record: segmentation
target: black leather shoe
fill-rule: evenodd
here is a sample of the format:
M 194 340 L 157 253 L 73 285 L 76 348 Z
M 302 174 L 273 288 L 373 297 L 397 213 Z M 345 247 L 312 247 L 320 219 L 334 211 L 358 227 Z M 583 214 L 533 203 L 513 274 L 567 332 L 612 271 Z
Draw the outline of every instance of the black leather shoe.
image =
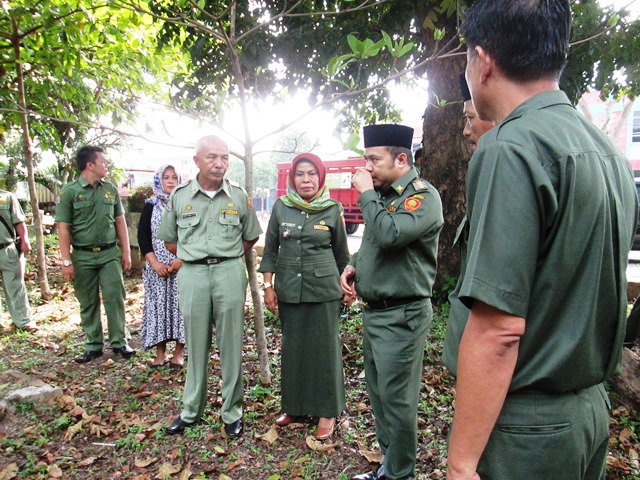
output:
M 119 348 L 113 348 L 113 352 L 116 353 L 120 354 L 123 358 L 127 359 L 132 357 L 136 354 L 136 350 L 127 345 L 124 346 Z
M 240 436 L 243 432 L 243 428 L 242 417 L 237 420 L 233 422 L 224 424 L 226 434 L 231 438 L 236 438 Z
M 376 471 L 372 471 L 358 475 L 354 476 L 351 480 L 386 480 L 385 469 L 384 465 L 381 465 Z
M 173 420 L 171 424 L 166 428 L 166 434 L 173 435 L 183 433 L 186 427 L 193 425 L 193 423 L 189 423 L 182 420 L 180 416 Z
M 99 357 L 103 355 L 103 351 L 101 350 L 93 351 L 89 350 L 85 350 L 82 354 L 74 358 L 74 361 L 80 364 L 82 364 L 90 362 L 94 359 Z

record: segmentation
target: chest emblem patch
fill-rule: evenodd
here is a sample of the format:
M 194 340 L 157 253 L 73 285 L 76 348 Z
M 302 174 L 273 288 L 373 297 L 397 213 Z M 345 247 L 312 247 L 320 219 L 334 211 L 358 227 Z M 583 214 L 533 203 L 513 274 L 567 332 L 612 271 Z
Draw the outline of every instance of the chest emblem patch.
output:
M 408 211 L 413 211 L 420 207 L 421 203 L 418 199 L 413 197 L 410 197 L 405 200 L 404 204 L 404 208 Z
M 387 210 L 390 212 L 395 212 L 397 209 L 397 207 L 392 205 L 388 207 L 387 206 Z
M 108 193 L 105 193 L 104 198 L 109 199 L 115 199 L 115 195 L 110 192 L 106 192 Z
M 193 207 L 190 205 L 188 205 L 184 208 L 189 211 L 192 210 Z
M 85 200 L 85 196 L 83 194 L 79 194 L 76 198 L 76 200 L 80 201 Z
M 319 230 L 328 231 L 329 229 L 329 227 L 325 225 L 315 225 L 313 226 L 314 230 Z

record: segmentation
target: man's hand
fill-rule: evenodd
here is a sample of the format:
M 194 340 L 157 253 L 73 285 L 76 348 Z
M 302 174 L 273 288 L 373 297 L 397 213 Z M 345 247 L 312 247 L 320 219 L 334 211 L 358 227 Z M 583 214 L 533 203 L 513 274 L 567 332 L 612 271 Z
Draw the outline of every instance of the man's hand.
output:
M 61 270 L 64 279 L 69 282 L 73 282 L 74 280 L 74 265 L 67 266 L 69 267 L 62 266 Z
M 358 168 L 355 172 L 352 177 L 352 185 L 359 193 L 363 193 L 365 191 L 374 189 L 373 181 L 371 175 L 371 173 L 364 168 Z
M 453 468 L 447 467 L 447 473 L 446 480 L 481 480 L 480 476 L 475 471 L 471 474 L 467 475 L 455 472 Z
M 31 251 L 31 246 L 28 237 L 22 235 L 21 240 L 21 246 L 20 253 L 24 254 L 25 255 L 29 254 Z
M 125 273 L 129 271 L 131 267 L 131 256 L 125 252 L 123 252 L 122 255 L 122 265 L 123 273 Z
M 344 270 L 340 278 L 341 287 L 344 294 L 350 297 L 355 297 L 355 290 L 353 286 L 355 278 L 356 269 L 352 266 L 348 265 Z
M 183 261 L 178 258 L 173 259 L 170 264 L 168 269 L 169 273 L 174 273 L 178 272 L 183 265 Z

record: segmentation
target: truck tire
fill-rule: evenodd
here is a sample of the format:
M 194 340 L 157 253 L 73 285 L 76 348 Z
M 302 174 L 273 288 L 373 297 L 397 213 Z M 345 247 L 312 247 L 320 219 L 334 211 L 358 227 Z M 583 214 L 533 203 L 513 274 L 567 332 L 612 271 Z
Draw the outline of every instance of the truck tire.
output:
M 359 225 L 360 224 L 356 223 L 347 222 L 346 225 L 346 231 L 348 235 L 354 234 L 357 230 Z

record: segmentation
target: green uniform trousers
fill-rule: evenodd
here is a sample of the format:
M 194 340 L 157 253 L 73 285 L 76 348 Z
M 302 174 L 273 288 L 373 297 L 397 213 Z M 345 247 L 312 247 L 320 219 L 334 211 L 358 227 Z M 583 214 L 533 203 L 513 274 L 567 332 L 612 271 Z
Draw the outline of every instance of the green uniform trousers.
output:
M 20 257 L 14 245 L 11 244 L 0 251 L 0 270 L 2 277 L 2 283 L 8 310 L 15 325 L 19 328 L 23 328 L 31 323 L 31 316 L 26 287 L 25 285 Z
M 187 373 L 183 398 L 183 409 L 180 415 L 185 422 L 193 422 L 199 419 L 203 413 L 207 402 L 207 390 L 209 357 L 212 340 L 212 328 L 215 327 L 217 345 L 219 352 L 222 375 L 222 405 L 221 414 L 223 422 L 231 423 L 242 417 L 243 386 L 242 371 L 242 358 L 244 314 L 247 280 L 244 261 L 239 257 L 213 265 L 202 265 L 185 263 L 178 273 L 178 281 L 180 309 L 184 317 L 188 352 Z
M 367 389 L 375 418 L 377 440 L 384 455 L 383 460 L 388 480 L 415 479 L 415 469 L 417 445 L 417 412 L 426 337 L 433 316 L 430 298 L 387 309 L 376 310 L 364 308 L 364 335 L 363 342 L 365 370 Z
M 483 480 L 533 479 L 548 480 L 556 479 L 571 480 L 599 480 L 605 478 L 606 458 L 609 435 L 609 401 L 602 383 L 582 390 L 561 394 L 536 391 L 509 394 L 478 465 L 477 472 Z
M 85 344 L 85 350 L 96 351 L 102 350 L 104 341 L 100 310 L 100 294 L 102 294 L 102 299 L 107 318 L 109 341 L 112 348 L 120 348 L 127 345 L 125 323 L 125 309 L 124 304 L 125 292 L 120 250 L 116 247 L 98 252 L 92 252 L 74 249 L 71 255 L 74 268 L 74 284 L 75 293 L 80 305 L 81 325 L 86 335 Z

